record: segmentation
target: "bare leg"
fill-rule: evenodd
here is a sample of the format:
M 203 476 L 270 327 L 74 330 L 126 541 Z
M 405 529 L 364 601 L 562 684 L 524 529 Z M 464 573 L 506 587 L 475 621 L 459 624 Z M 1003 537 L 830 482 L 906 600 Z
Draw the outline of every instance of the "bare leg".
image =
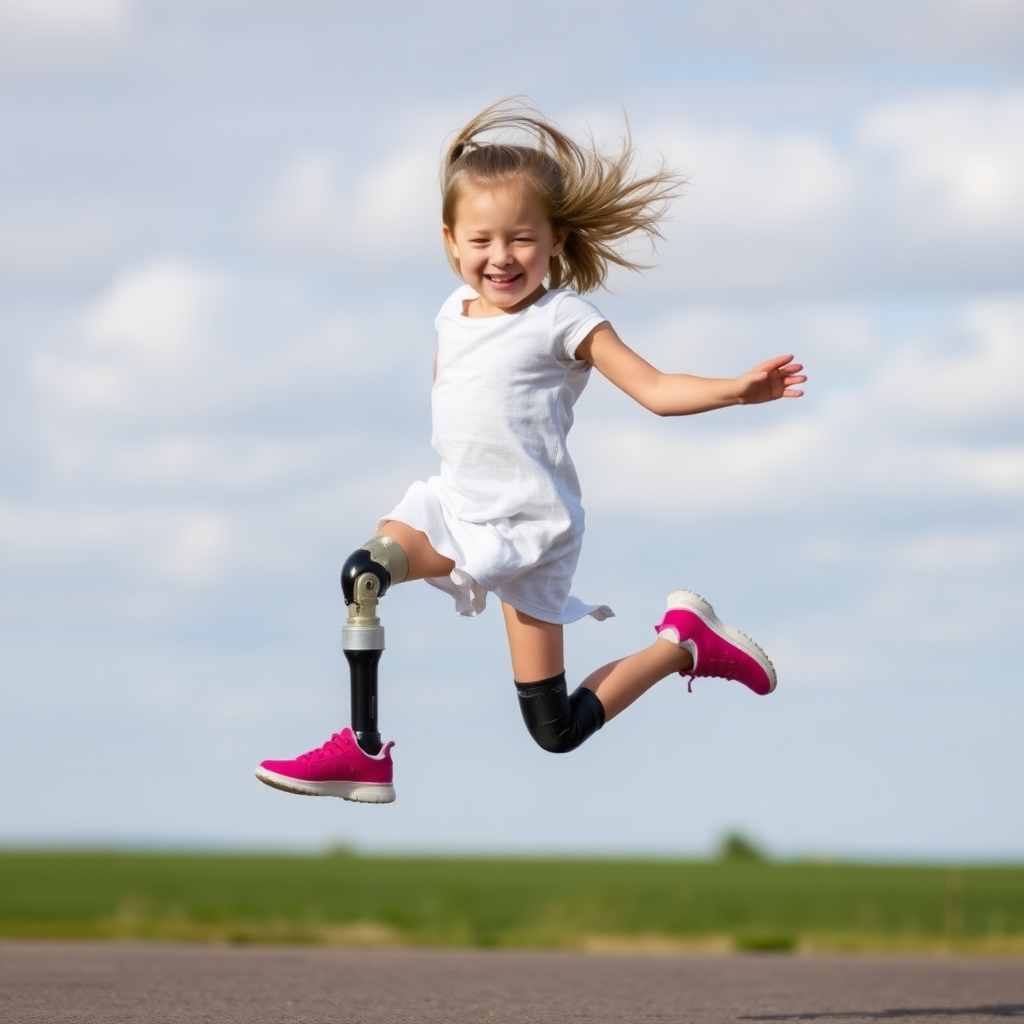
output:
M 691 668 L 693 663 L 690 653 L 673 642 L 658 638 L 646 649 L 601 667 L 586 678 L 581 685 L 593 691 L 599 698 L 605 710 L 606 722 L 617 715 L 663 678 Z
M 542 621 L 525 614 L 503 602 L 502 606 L 508 638 L 514 678 L 517 682 L 526 683 L 550 678 L 564 671 L 563 626 Z
M 409 565 L 407 581 L 448 576 L 455 567 L 454 561 L 438 554 L 432 546 L 424 533 L 396 520 L 389 520 L 382 525 L 378 532 L 395 540 L 404 549 Z
M 616 716 L 661 679 L 692 667 L 692 658 L 688 651 L 667 640 L 657 639 L 650 647 L 602 667 L 589 675 L 581 685 L 594 692 L 605 709 L 605 722 Z M 503 603 L 503 610 L 509 642 L 514 677 L 520 684 L 551 678 L 564 670 L 563 626 L 535 619 Z

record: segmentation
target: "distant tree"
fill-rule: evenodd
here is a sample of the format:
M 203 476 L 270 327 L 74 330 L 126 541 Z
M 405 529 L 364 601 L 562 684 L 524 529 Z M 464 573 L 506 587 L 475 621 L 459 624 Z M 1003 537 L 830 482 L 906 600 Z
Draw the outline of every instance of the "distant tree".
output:
M 753 841 L 739 832 L 730 832 L 721 839 L 718 853 L 719 859 L 729 861 L 763 862 L 768 859 L 760 847 Z

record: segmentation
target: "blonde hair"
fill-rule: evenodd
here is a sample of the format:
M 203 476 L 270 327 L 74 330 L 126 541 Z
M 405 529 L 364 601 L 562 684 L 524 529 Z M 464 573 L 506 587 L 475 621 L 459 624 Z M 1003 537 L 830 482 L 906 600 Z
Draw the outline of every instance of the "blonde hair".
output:
M 635 154 L 628 132 L 616 157 L 599 153 L 592 139 L 583 146 L 546 121 L 536 109 L 517 99 L 505 99 L 486 108 L 454 135 L 444 156 L 441 173 L 443 225 L 453 231 L 458 202 L 471 189 L 509 188 L 538 199 L 555 229 L 567 230 L 563 251 L 550 262 L 549 277 L 551 288 L 568 287 L 583 293 L 601 288 L 612 264 L 635 271 L 648 266 L 619 251 L 616 244 L 639 232 L 652 240 L 663 237 L 659 226 L 670 200 L 680 193 L 685 179 L 663 166 L 653 173 L 638 176 L 633 169 Z M 497 132 L 526 136 L 525 142 L 485 141 L 481 136 Z M 461 270 L 449 247 L 448 259 L 457 273 Z

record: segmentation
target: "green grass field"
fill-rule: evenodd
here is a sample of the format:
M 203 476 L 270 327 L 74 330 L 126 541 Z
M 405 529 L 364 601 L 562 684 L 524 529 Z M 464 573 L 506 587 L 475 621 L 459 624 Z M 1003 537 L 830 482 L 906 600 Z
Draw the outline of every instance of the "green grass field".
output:
M 535 948 L 946 951 L 1024 955 L 1024 867 L 928 867 L 736 861 L 683 861 L 368 857 L 345 854 L 312 856 L 0 851 L 0 937 L 153 939 L 202 942 L 476 946 Z

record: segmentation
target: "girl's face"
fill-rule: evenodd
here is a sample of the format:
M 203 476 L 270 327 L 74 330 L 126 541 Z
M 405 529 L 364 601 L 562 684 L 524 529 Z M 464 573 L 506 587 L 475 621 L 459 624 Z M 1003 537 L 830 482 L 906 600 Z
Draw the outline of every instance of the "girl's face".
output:
M 539 202 L 534 198 L 500 190 L 468 190 L 456 204 L 454 225 L 444 227 L 444 234 L 453 255 L 459 262 L 461 276 L 479 295 L 469 312 L 479 316 L 492 316 L 518 312 L 535 302 L 545 291 L 543 282 L 548 272 L 550 261 L 562 251 L 566 238 L 565 229 L 555 230 Z

